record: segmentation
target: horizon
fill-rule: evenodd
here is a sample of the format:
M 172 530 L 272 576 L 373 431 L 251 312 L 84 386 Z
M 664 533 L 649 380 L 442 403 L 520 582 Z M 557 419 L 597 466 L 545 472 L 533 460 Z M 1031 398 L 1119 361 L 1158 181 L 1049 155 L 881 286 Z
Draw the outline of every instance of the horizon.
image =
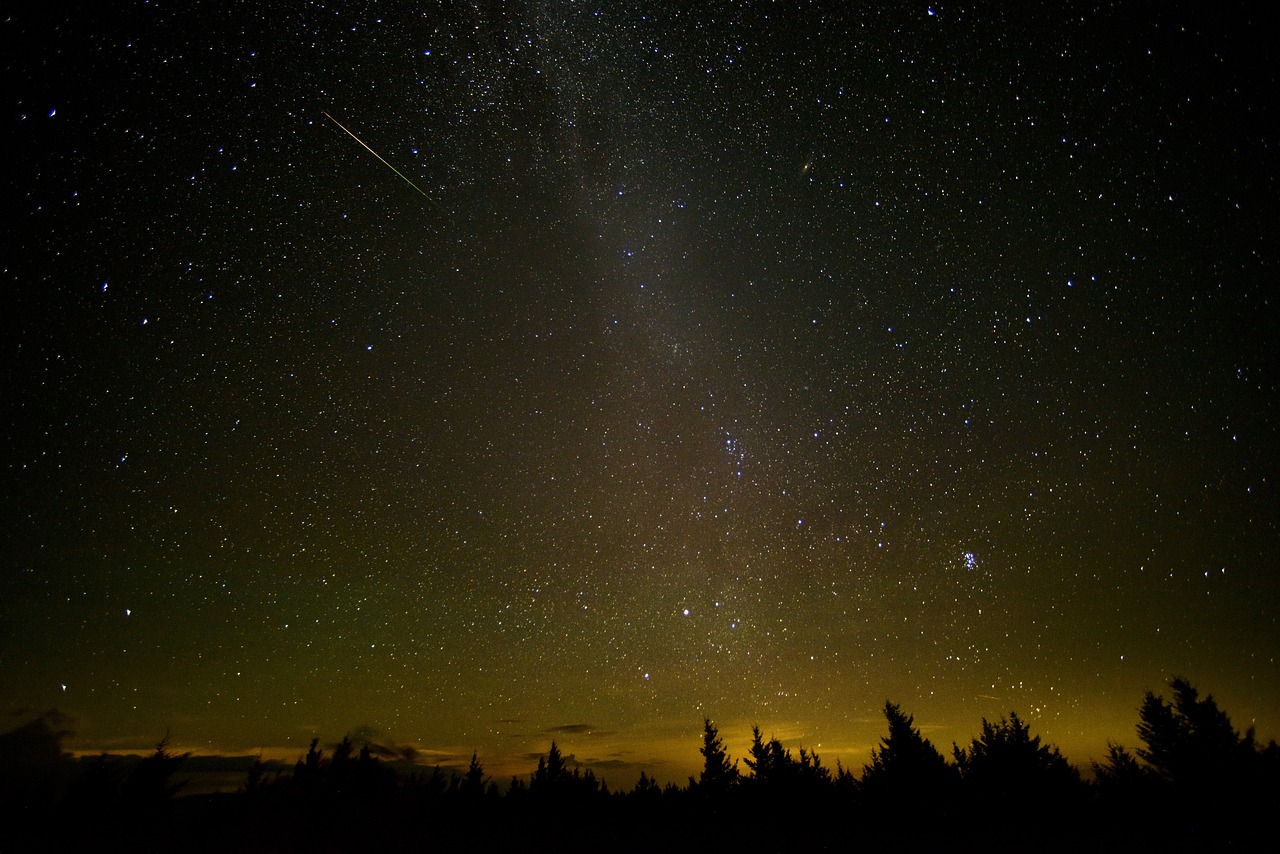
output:
M 486 755 L 477 749 L 401 743 L 370 727 L 357 727 L 344 733 L 358 747 L 370 745 L 375 756 L 401 772 L 437 769 L 462 776 L 474 752 L 484 768 L 486 777 L 505 792 L 513 777 L 528 779 L 551 745 L 558 745 L 569 769 L 590 770 L 614 791 L 629 791 L 642 772 L 661 786 L 672 784 L 682 786 L 702 768 L 697 747 L 701 724 L 691 739 L 674 735 L 659 759 L 623 761 L 609 747 L 621 747 L 619 732 L 603 731 L 588 724 L 564 725 L 525 736 L 528 744 L 542 738 L 545 748 L 526 752 Z M 234 790 L 243 783 L 243 771 L 203 768 L 199 760 L 260 760 L 274 767 L 275 773 L 286 773 L 304 759 L 314 737 L 321 751 L 330 755 L 341 740 L 312 736 L 299 746 L 269 745 L 219 750 L 207 744 L 187 744 L 167 733 L 164 747 L 169 753 L 190 755 L 186 767 L 197 766 L 189 793 Z M 757 722 L 722 725 L 713 719 L 732 763 L 748 755 L 752 727 L 761 725 L 761 734 L 794 752 L 803 747 L 819 756 L 823 766 L 833 770 L 840 765 L 859 773 L 871 762 L 873 749 L 879 748 L 885 735 L 883 718 L 867 723 L 879 726 L 879 734 L 869 743 L 842 748 L 780 734 Z M 1130 738 L 1109 737 L 1096 753 L 1081 757 L 1062 747 L 1022 714 L 1018 715 L 1046 745 L 1059 748 L 1066 760 L 1087 780 L 1094 778 L 1093 763 L 1104 763 L 1111 743 L 1132 749 L 1138 741 L 1136 730 L 1139 706 L 1136 702 Z M 100 749 L 88 749 L 72 730 L 65 730 L 63 749 L 77 762 L 105 755 L 125 759 L 140 759 L 155 751 L 157 743 L 116 743 Z M 981 731 L 983 721 L 997 722 L 1017 709 L 978 719 L 969 735 L 938 740 L 935 736 L 950 729 L 916 717 L 916 728 L 952 762 L 952 747 L 966 744 Z M 1231 708 L 1210 691 L 1204 696 L 1217 702 L 1241 733 L 1253 731 L 1259 745 L 1275 741 L 1274 735 L 1257 731 L 1254 723 L 1242 724 L 1231 715 Z M 51 709 L 31 720 L 56 719 L 70 724 L 68 716 Z M 1158 697 L 1169 693 L 1167 684 L 1164 691 L 1152 691 Z

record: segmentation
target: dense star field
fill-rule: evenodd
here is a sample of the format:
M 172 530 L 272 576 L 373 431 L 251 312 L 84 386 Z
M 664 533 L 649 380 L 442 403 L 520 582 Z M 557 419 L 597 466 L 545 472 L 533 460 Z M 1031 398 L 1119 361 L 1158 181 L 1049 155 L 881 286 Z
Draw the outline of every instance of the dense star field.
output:
M 571 760 L 625 786 L 641 772 L 677 782 L 696 768 L 704 715 L 741 757 L 752 726 L 860 769 L 883 730 L 885 698 L 901 704 L 943 748 L 1012 710 L 1082 766 L 1114 740 L 1131 745 L 1141 694 L 1183 674 L 1264 739 L 1280 736 L 1280 603 L 1275 291 L 1279 242 L 1274 39 L 1246 4 L 700 3 L 353 3 L 121 2 L 19 5 L 3 21 L 6 104 L 0 686 L 6 730 L 54 706 L 74 719 L 73 749 L 143 750 L 169 731 L 176 749 L 292 757 L 349 733 L 415 749 L 422 761 L 464 766 L 474 748 L 491 774 L 525 773 L 554 737 Z

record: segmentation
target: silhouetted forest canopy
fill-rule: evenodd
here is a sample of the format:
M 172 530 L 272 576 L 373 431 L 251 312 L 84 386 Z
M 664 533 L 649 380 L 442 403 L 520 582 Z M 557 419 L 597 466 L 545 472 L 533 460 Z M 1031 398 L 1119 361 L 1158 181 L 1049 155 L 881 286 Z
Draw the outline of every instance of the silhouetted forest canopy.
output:
M 684 785 L 660 785 L 644 772 L 631 790 L 614 791 L 591 771 L 572 766 L 554 740 L 531 773 L 498 784 L 473 752 L 465 773 L 418 766 L 405 774 L 373 745 L 348 738 L 325 750 L 316 739 L 292 768 L 255 760 L 234 792 L 183 794 L 186 755 L 170 751 L 167 736 L 145 757 L 73 759 L 63 748 L 68 720 L 52 711 L 0 736 L 0 814 L 5 828 L 0 850 L 96 850 L 302 852 L 463 850 L 764 851 L 1055 850 L 1059 851 L 1210 850 L 1273 844 L 1280 797 L 1280 748 L 1234 728 L 1228 714 L 1184 679 L 1174 678 L 1167 698 L 1148 691 L 1139 705 L 1134 749 L 1116 744 L 1084 776 L 1014 712 L 996 721 L 983 720 L 968 744 L 951 744 L 950 758 L 922 734 L 912 715 L 892 701 L 884 705 L 886 732 L 862 769 L 824 765 L 820 755 L 802 746 L 793 751 L 755 726 L 746 756 L 731 757 L 713 720 L 704 720 L 701 771 Z

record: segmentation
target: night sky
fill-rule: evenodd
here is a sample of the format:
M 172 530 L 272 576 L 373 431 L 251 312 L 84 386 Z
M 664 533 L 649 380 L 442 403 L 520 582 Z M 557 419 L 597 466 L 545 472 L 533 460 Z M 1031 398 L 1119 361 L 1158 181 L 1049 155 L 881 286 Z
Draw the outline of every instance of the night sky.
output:
M 704 715 L 741 757 L 752 726 L 860 770 L 885 728 L 879 709 L 892 698 L 945 750 L 1013 709 L 1078 765 L 1103 756 L 1108 738 L 1132 746 L 1141 694 L 1183 674 L 1262 738 L 1280 737 L 1280 428 L 1275 350 L 1280 198 L 1274 36 L 1244 3 L 709 3 L 336 3 L 117 2 L 13 4 L 2 23 L 6 126 L 0 602 L 0 706 L 5 730 L 50 707 L 73 716 L 75 750 L 144 750 L 169 731 L 177 749 L 293 757 L 352 732 L 450 765 L 477 752 L 492 774 L 526 773 L 551 741 L 617 786 L 646 771 L 677 782 L 696 768 Z

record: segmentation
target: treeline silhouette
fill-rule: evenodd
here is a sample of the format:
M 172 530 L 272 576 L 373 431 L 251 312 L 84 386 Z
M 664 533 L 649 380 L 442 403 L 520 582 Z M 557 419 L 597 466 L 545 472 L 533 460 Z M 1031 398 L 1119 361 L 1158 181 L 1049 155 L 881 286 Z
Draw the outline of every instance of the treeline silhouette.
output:
M 1139 708 L 1135 751 L 1113 744 L 1087 780 L 1053 746 L 1044 743 L 1017 714 L 989 722 L 964 746 L 953 744 L 950 759 L 928 740 L 900 705 L 885 702 L 886 733 L 862 769 L 824 765 L 818 754 L 801 746 L 794 752 L 755 726 L 747 756 L 732 758 L 712 720 L 704 720 L 701 772 L 683 785 L 660 785 L 644 772 L 631 790 L 614 792 L 590 770 L 572 766 L 554 741 L 528 777 L 515 776 L 504 788 L 487 776 L 475 753 L 466 772 L 420 769 L 400 774 L 371 747 L 346 737 L 326 754 L 316 739 L 291 772 L 257 760 L 236 792 L 181 797 L 184 754 L 174 754 L 163 739 L 152 754 L 128 765 L 108 755 L 75 764 L 61 749 L 64 720 L 51 713 L 0 737 L 0 850 L 96 850 L 288 852 L 402 851 L 1134 851 L 1251 850 L 1274 845 L 1280 796 L 1280 747 L 1236 730 L 1225 711 L 1182 678 L 1174 678 L 1169 701 L 1148 691 Z

